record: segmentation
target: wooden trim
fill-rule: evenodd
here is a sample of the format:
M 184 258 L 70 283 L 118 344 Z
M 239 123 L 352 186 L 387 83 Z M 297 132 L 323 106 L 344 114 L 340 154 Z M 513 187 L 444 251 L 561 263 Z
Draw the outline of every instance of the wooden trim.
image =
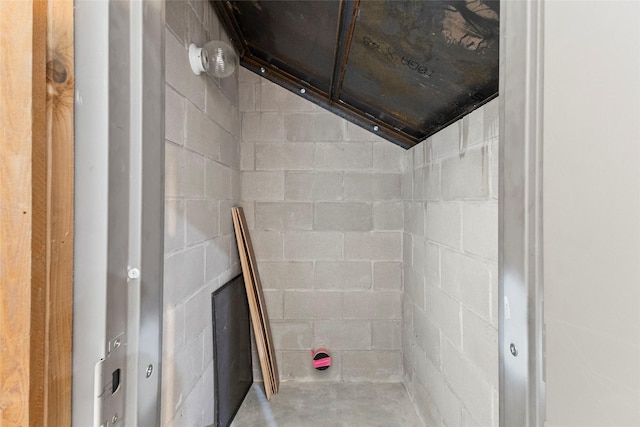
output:
M 31 142 L 32 158 L 31 167 L 32 183 L 31 187 L 32 201 L 31 275 L 30 354 L 29 426 L 45 426 L 46 414 L 46 406 L 45 397 L 46 393 L 47 365 L 46 358 L 48 311 L 47 313 L 49 250 L 48 246 L 49 236 L 49 202 L 49 151 L 47 114 L 46 61 L 47 35 L 47 0 L 34 0 L 33 6 L 32 73 L 32 131 Z
M 47 411 L 46 426 L 71 426 L 72 318 L 73 296 L 72 292 L 73 274 L 73 248 L 74 130 L 74 61 L 73 38 L 73 0 L 49 0 L 48 5 L 47 54 L 46 80 L 47 84 L 47 112 L 49 163 L 49 204 L 48 227 L 50 235 L 48 253 L 48 314 L 46 364 L 47 368 L 46 383 L 46 405 Z

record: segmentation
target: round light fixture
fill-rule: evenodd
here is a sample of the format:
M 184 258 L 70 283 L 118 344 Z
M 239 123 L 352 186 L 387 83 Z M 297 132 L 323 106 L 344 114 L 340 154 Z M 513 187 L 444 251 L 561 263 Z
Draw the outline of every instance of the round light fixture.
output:
M 234 49 L 229 44 L 216 40 L 207 43 L 202 48 L 198 48 L 194 43 L 189 46 L 189 57 L 191 68 L 195 75 L 200 75 L 203 71 L 213 77 L 222 78 L 232 75 L 236 68 L 239 62 L 238 57 Z

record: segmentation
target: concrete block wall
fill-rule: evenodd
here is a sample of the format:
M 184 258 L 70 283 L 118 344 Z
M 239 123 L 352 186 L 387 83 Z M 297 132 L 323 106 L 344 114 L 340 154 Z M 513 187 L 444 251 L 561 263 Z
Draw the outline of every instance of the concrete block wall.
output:
M 403 206 L 401 184 L 404 150 L 318 107 L 312 103 L 242 68 L 240 74 L 240 107 L 242 114 L 241 166 L 242 172 L 242 202 L 250 228 L 271 323 L 281 380 L 402 381 L 401 319 Z M 332 350 L 333 367 L 326 371 L 313 371 L 309 350 L 320 343 Z
M 166 79 L 165 98 L 165 248 L 162 392 L 162 426 L 198 426 L 214 424 L 213 392 L 212 330 L 210 293 L 240 272 L 230 209 L 240 201 L 240 124 L 237 74 L 227 79 L 215 81 L 204 75 L 196 76 L 190 70 L 187 52 L 188 45 L 193 42 L 201 46 L 207 41 L 226 37 L 221 31 L 217 18 L 208 1 L 166 1 L 165 66 Z
M 498 209 L 498 101 L 494 100 L 405 153 L 405 170 L 401 179 L 404 205 L 403 264 L 403 320 L 402 331 L 404 382 L 419 413 L 427 426 L 498 426 L 498 420 Z

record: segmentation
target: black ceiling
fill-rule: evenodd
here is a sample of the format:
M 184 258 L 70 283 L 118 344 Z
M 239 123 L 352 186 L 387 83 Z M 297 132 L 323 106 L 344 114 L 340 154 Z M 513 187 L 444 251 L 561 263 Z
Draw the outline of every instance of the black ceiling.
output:
M 499 1 L 479 0 L 443 1 L 359 0 L 295 0 L 291 1 L 269 0 L 215 1 L 217 12 L 240 55 L 243 66 L 357 124 L 405 148 L 413 146 L 497 96 L 498 90 L 499 33 Z

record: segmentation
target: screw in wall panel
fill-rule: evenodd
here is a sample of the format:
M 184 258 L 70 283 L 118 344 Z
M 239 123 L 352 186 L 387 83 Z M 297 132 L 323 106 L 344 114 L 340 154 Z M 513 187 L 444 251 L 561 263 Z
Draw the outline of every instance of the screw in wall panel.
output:
M 134 279 L 138 279 L 140 275 L 140 273 L 139 269 L 135 268 L 132 268 L 128 270 L 128 278 L 133 280 Z

